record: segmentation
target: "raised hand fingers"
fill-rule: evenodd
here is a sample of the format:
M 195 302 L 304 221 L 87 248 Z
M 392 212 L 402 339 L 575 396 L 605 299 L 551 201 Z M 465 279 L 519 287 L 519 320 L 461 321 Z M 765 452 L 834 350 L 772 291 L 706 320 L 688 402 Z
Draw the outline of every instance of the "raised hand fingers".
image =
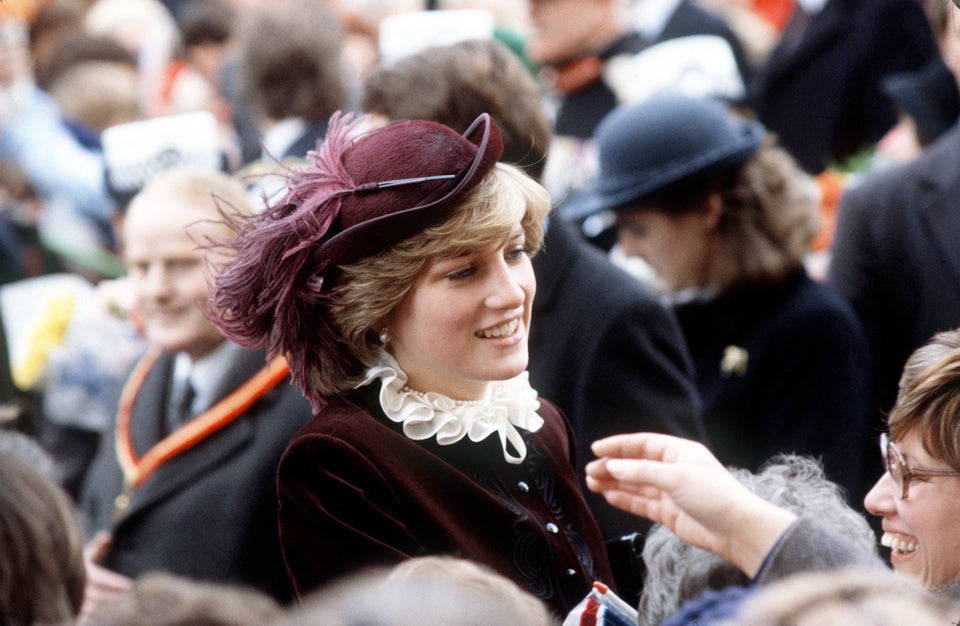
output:
M 595 455 L 599 457 L 655 461 L 655 462 L 672 463 L 682 462 L 686 464 L 694 463 L 720 466 L 719 462 L 703 444 L 695 441 L 661 433 L 643 432 L 611 436 L 594 442 L 591 447 Z
M 610 505 L 638 516 L 660 523 L 664 522 L 663 515 L 664 508 L 662 502 L 657 498 L 652 498 L 630 492 L 613 489 L 608 491 L 603 492 L 604 497 Z
M 643 461 L 627 461 L 615 459 L 601 459 L 588 464 L 586 472 L 587 484 L 592 491 L 601 492 L 615 490 L 624 491 L 653 498 L 660 497 L 662 491 L 661 487 L 668 478 L 658 477 L 663 471 L 657 472 L 657 466 Z M 644 464 L 649 471 L 645 472 L 637 466 Z
M 657 433 L 633 433 L 616 435 L 595 441 L 591 447 L 595 455 L 599 457 L 663 460 L 665 454 L 671 446 L 682 445 L 686 440 L 671 436 Z

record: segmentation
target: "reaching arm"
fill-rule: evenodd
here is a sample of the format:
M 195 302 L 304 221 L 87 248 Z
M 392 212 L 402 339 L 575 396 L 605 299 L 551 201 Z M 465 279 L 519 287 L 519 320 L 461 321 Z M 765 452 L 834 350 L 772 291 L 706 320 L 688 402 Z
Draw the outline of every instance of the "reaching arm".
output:
M 591 448 L 599 458 L 587 465 L 587 485 L 591 490 L 602 494 L 611 505 L 665 525 L 687 543 L 711 551 L 738 566 L 751 577 L 755 576 L 767 555 L 795 520 L 796 515 L 764 500 L 741 485 L 703 445 L 693 441 L 657 433 L 637 433 L 610 437 L 595 442 Z

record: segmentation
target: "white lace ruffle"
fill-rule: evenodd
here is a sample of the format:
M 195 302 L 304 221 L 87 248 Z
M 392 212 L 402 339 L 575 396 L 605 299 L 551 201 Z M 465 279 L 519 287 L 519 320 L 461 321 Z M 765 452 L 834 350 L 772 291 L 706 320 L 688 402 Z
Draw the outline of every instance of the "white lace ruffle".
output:
M 457 401 L 436 392 L 420 392 L 406 387 L 407 377 L 390 353 L 382 352 L 380 361 L 369 369 L 360 387 L 380 378 L 381 386 L 379 397 L 381 406 L 389 420 L 402 425 L 403 433 L 411 439 L 420 441 L 434 437 L 440 445 L 450 445 L 466 437 L 475 442 L 479 442 L 494 433 L 498 434 L 506 462 L 520 464 L 526 456 L 526 446 L 518 429 L 536 433 L 545 422 L 536 412 L 540 406 L 536 392 L 529 384 L 527 371 L 510 380 L 491 382 L 488 398 L 477 401 Z M 508 442 L 516 453 L 511 455 Z

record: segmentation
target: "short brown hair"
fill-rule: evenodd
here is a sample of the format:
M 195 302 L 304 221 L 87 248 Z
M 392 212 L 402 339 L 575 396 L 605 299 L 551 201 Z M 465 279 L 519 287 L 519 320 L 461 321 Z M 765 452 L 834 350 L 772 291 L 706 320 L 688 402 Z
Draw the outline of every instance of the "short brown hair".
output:
M 917 433 L 926 451 L 960 472 L 960 329 L 937 334 L 926 344 L 912 353 L 905 366 L 900 380 L 897 400 L 888 417 L 888 426 L 891 439 L 898 441 L 913 431 Z
M 542 104 L 542 90 L 519 57 L 499 40 L 470 40 L 449 45 L 432 47 L 390 64 L 376 68 L 364 81 L 361 108 L 367 112 L 382 115 L 391 120 L 410 119 L 424 119 L 440 122 L 462 133 L 482 113 L 488 112 L 499 126 L 504 144 L 504 155 L 501 160 L 520 165 L 528 174 L 537 179 L 541 177 L 551 132 L 549 120 Z
M 337 15 L 316 0 L 279 0 L 244 12 L 238 31 L 240 92 L 245 102 L 258 112 L 276 120 L 292 117 L 300 117 L 312 122 L 323 120 L 346 105 L 346 85 L 340 52 L 343 42 L 343 34 Z

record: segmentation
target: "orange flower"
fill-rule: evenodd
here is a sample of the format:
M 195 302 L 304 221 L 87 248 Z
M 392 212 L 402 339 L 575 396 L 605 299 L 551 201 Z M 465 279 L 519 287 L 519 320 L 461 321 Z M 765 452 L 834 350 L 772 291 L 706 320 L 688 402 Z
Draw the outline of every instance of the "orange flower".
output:
M 829 249 L 832 244 L 836 221 L 836 214 L 845 183 L 845 174 L 832 170 L 827 170 L 813 179 L 821 192 L 820 216 L 821 222 L 820 230 L 814 238 L 811 244 L 812 251 L 820 251 Z

